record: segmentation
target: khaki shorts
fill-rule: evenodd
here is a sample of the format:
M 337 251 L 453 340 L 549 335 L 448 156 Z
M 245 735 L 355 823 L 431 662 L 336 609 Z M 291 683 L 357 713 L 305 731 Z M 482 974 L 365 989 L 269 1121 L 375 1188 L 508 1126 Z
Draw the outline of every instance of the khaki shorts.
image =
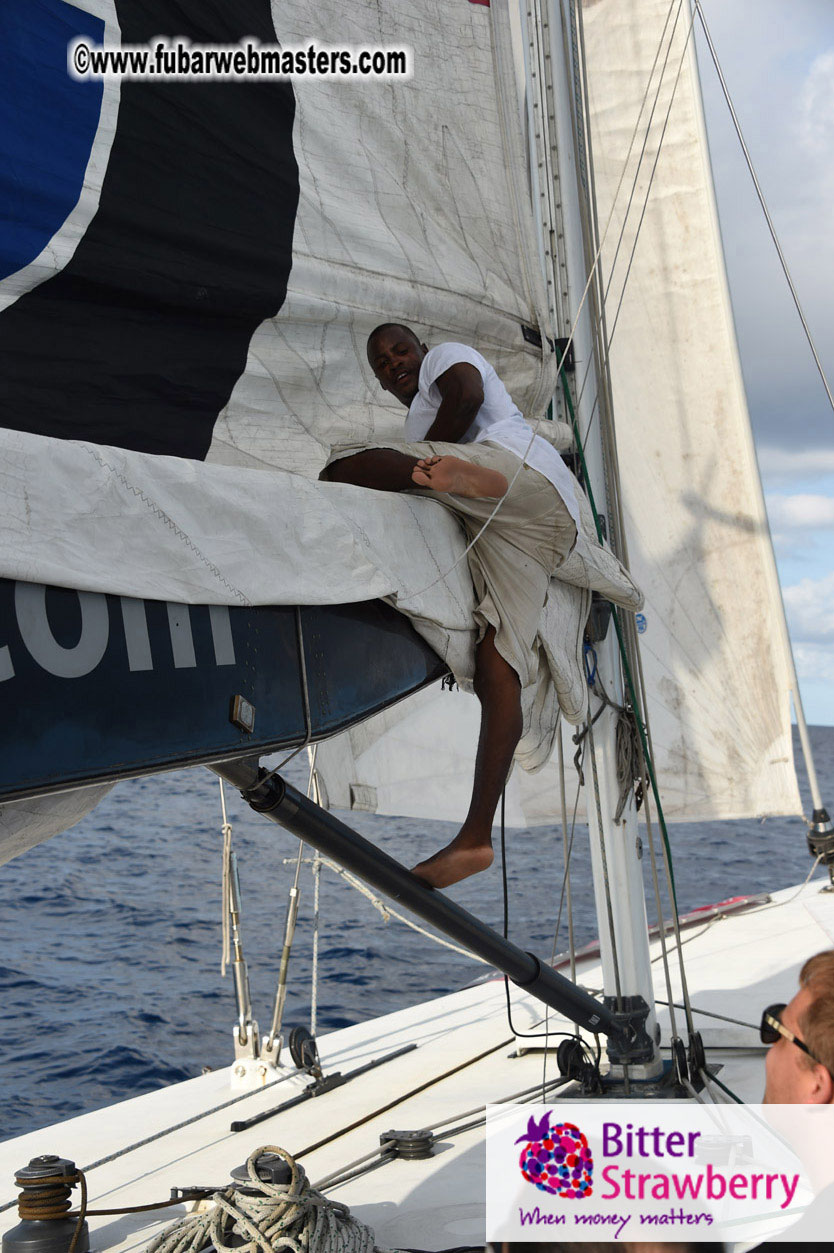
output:
M 503 658 L 513 667 L 525 687 L 537 679 L 538 657 L 535 643 L 541 615 L 551 576 L 572 550 L 577 538 L 576 525 L 556 488 L 540 472 L 521 464 L 519 457 L 501 446 L 487 442 L 456 444 L 434 442 L 386 443 L 382 446 L 419 458 L 434 455 L 450 455 L 501 471 L 511 484 L 498 512 L 481 535 L 477 535 L 498 502 L 491 498 L 468 498 L 414 487 L 413 493 L 438 501 L 457 515 L 466 533 L 467 543 L 476 539 L 467 556 L 477 601 L 475 614 L 479 641 L 491 624 L 496 630 L 496 647 Z M 359 450 L 341 447 L 332 460 Z

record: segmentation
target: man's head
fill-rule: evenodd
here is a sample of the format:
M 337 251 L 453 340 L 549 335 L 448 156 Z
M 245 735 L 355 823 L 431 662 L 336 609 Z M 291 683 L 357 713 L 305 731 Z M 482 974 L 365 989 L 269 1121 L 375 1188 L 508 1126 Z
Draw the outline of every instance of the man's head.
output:
M 807 1052 L 796 1042 L 780 1034 L 769 1050 L 766 1061 L 766 1083 L 764 1102 L 770 1104 L 780 1103 L 793 1104 L 834 1104 L 834 949 L 817 954 L 807 961 L 800 972 L 800 990 L 778 1015 L 778 1021 L 806 1047 Z
M 367 350 L 368 361 L 383 389 L 389 392 L 407 408 L 418 391 L 419 370 L 423 358 L 428 350 L 411 329 L 401 324 L 385 323 L 375 328 L 368 337 Z

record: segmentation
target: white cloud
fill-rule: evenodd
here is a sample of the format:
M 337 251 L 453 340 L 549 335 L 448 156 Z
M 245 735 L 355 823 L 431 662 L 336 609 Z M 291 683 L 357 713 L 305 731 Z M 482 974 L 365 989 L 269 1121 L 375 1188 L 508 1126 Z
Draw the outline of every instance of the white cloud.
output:
M 800 142 L 812 157 L 824 160 L 834 156 L 834 48 L 817 56 L 811 64 L 800 94 L 799 132 Z
M 767 512 L 771 526 L 777 534 L 785 530 L 834 527 L 834 497 L 817 494 L 780 495 L 775 494 L 766 496 Z
M 763 478 L 775 483 L 812 478 L 816 479 L 827 474 L 834 475 L 834 448 L 813 448 L 801 450 L 781 448 L 773 445 L 761 445 L 757 451 L 758 461 Z M 792 437 L 786 431 L 786 438 Z
M 818 579 L 804 578 L 800 583 L 784 589 L 783 595 L 792 636 L 799 645 L 809 644 L 818 645 L 834 644 L 834 571 Z M 825 651 L 825 655 L 830 657 L 834 666 L 834 652 Z
M 818 646 L 796 644 L 793 650 L 798 679 L 818 684 L 824 682 L 834 682 L 834 650 Z M 830 723 L 831 705 L 830 699 L 825 707 L 826 723 Z M 809 721 L 814 721 L 813 716 L 808 712 Z M 803 705 L 807 699 L 803 697 Z

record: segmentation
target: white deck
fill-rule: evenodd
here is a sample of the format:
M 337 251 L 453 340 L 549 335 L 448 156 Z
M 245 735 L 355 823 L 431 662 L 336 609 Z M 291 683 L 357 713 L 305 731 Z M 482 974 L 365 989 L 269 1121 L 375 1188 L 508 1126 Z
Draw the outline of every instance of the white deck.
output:
M 238 1134 L 230 1133 L 229 1122 L 272 1107 L 301 1090 L 310 1080 L 288 1071 L 285 1081 L 91 1170 L 88 1176 L 90 1208 L 140 1204 L 168 1197 L 171 1186 L 227 1185 L 230 1171 L 261 1145 L 280 1145 L 299 1157 L 313 1183 L 378 1146 L 380 1135 L 390 1129 L 416 1129 L 503 1099 L 542 1082 L 543 1056 L 538 1050 L 519 1056 L 506 1017 L 503 980 L 494 979 L 454 994 L 330 1034 L 319 1041 L 325 1073 L 348 1070 L 410 1042 L 418 1048 L 344 1086 Z M 793 997 L 801 964 L 814 952 L 834 946 L 834 894 L 821 893 L 822 879 L 774 894 L 770 904 L 686 929 L 684 952 L 692 1006 L 757 1024 L 764 1005 Z M 439 1142 L 431 1159 L 414 1162 L 394 1160 L 329 1192 L 375 1229 L 378 1245 L 441 1248 L 484 1241 L 483 1130 L 476 1128 Z M 0 1203 L 12 1198 L 14 1172 L 37 1154 L 54 1153 L 71 1158 L 82 1167 L 232 1098 L 226 1069 L 111 1106 L 0 1145 Z M 754 1030 L 704 1017 L 697 1019 L 713 1066 L 721 1066 L 721 1079 L 747 1102 L 762 1099 L 765 1053 Z M 141 1250 L 160 1229 L 186 1212 L 186 1205 L 148 1214 L 90 1219 L 91 1244 L 96 1253 Z M 515 1024 L 525 1031 L 540 1018 L 541 1005 L 513 990 Z M 586 958 L 579 966 L 580 982 L 591 990 L 600 989 L 599 961 Z M 667 1000 L 662 961 L 654 963 L 656 996 Z M 13 1208 L 0 1215 L 0 1231 L 18 1222 Z M 669 1035 L 668 1010 L 658 1007 L 665 1045 Z M 547 1078 L 558 1077 L 554 1054 L 547 1062 Z M 326 1136 L 336 1136 L 328 1145 L 305 1152 Z M 680 981 L 673 972 L 674 998 L 680 1000 Z M 565 1025 L 551 1013 L 553 1031 Z M 685 1036 L 682 1013 L 677 1028 Z

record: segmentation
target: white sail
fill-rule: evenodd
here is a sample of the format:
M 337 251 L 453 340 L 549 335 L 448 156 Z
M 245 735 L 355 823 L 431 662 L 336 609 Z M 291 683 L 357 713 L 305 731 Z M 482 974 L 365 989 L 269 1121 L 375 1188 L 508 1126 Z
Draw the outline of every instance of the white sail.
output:
M 344 13 L 335 2 L 316 12 L 317 30 L 332 30 L 346 47 L 405 48 L 412 62 L 411 80 L 298 78 L 292 101 L 287 85 L 179 86 L 175 95 L 141 84 L 106 85 L 98 102 L 89 85 L 67 88 L 66 50 L 53 35 L 51 62 L 26 64 L 35 84 L 66 93 L 61 123 L 77 115 L 89 147 L 74 203 L 65 184 L 50 174 L 51 149 L 36 162 L 24 151 L 22 169 L 47 171 L 23 187 L 21 215 L 40 196 L 53 229 L 6 257 L 0 288 L 2 503 L 7 524 L 0 532 L 0 578 L 63 586 L 100 599 L 102 594 L 204 604 L 334 603 L 391 596 L 466 684 L 472 671 L 472 595 L 459 530 L 440 505 L 315 481 L 334 444 L 379 442 L 402 434 L 402 411 L 388 406 L 364 359 L 366 334 L 382 319 L 408 321 L 431 342 L 455 337 L 476 345 L 493 361 L 525 413 L 540 417 L 555 382 L 555 358 L 545 340 L 550 325 L 527 187 L 527 166 L 513 77 L 508 4 L 429 3 L 416 12 L 406 0 L 380 7 L 369 0 Z M 117 14 L 112 0 L 90 0 L 73 11 L 87 34 L 112 46 L 137 38 L 138 9 Z M 271 37 L 287 47 L 308 44 L 308 5 L 296 2 L 274 10 Z M 26 807 L 4 814 L 6 846 L 17 842 Z M 2 640 L 0 683 L 15 674 L 14 650 Z M 231 379 L 219 414 L 201 393 L 223 396 L 222 377 Z M 563 594 L 573 609 L 583 601 L 572 587 Z M 257 324 L 260 305 L 281 307 Z M 187 443 L 193 426 L 200 426 L 197 451 Z M 238 337 L 227 360 L 226 327 Z M 183 439 L 169 439 L 182 418 Z M 43 145 L 51 140 L 45 110 Z
M 607 303 L 608 332 L 617 321 L 610 361 L 630 567 L 646 596 L 641 647 L 658 781 L 666 818 L 674 820 L 705 820 L 800 812 L 791 745 L 787 637 L 740 371 L 717 218 L 688 10 L 684 5 L 663 32 L 670 6 L 659 0 L 586 0 L 583 13 L 594 176 L 600 229 L 611 219 L 601 258 L 604 283 L 614 271 Z M 333 804 L 376 798 L 379 811 L 463 818 L 473 757 L 468 750 L 478 718 L 474 700 L 460 695 L 448 742 L 436 734 L 453 708 L 448 695 L 424 696 L 411 723 L 397 709 L 319 750 L 318 764 Z M 515 771 L 508 789 L 508 821 L 519 826 L 553 822 L 559 811 L 559 772 L 554 762 L 533 777 Z M 583 257 L 576 246 L 567 259 L 574 313 L 584 285 Z M 626 208 L 655 96 L 656 102 L 630 212 Z M 595 388 L 591 377 L 581 409 L 584 426 L 591 421 Z M 406 761 L 425 763 L 416 789 L 403 769 Z M 576 750 L 565 733 L 564 758 L 569 763 Z M 573 155 L 564 150 L 562 180 Z
M 243 371 L 214 427 L 205 465 L 129 449 L 103 457 L 84 443 L 17 430 L 0 434 L 9 473 L 2 484 L 9 525 L 0 541 L 0 571 L 4 576 L 130 595 L 221 603 L 254 603 L 393 595 L 422 618 L 441 652 L 466 652 L 467 597 L 458 568 L 446 590 L 438 578 L 450 565 L 447 523 L 423 543 L 424 557 L 405 588 L 397 583 L 405 564 L 390 550 L 411 509 L 398 499 L 371 518 L 368 504 L 319 508 L 312 483 L 333 443 L 375 441 L 401 432 L 401 414 L 386 407 L 364 360 L 364 335 L 381 318 L 413 322 L 429 341 L 452 336 L 474 344 L 493 361 L 526 414 L 537 419 L 554 385 L 554 357 L 531 344 L 523 329 L 546 334 L 551 327 L 533 220 L 524 150 L 508 3 L 413 6 L 354 5 L 347 43 L 409 48 L 415 75 L 407 84 L 298 80 L 292 142 L 300 176 L 287 300 L 253 332 Z M 612 364 L 631 561 L 648 595 L 644 654 L 659 778 L 669 817 L 724 817 L 794 811 L 799 805 L 791 763 L 781 613 L 736 356 L 694 66 L 686 54 L 614 342 Z M 597 1 L 586 8 L 587 67 L 600 220 L 617 186 L 665 16 L 661 4 Z M 396 723 L 400 757 L 378 738 L 382 726 L 372 723 L 336 750 L 344 770 L 320 763 L 332 801 L 376 794 L 391 812 L 462 816 L 444 770 L 437 771 L 437 790 L 413 802 L 408 767 L 418 749 L 391 713 L 384 729 Z M 126 96 L 105 89 L 82 192 L 87 230 L 96 229 L 119 136 Z M 48 247 L 0 283 L 5 318 L 83 252 L 86 239 L 73 212 L 68 246 Z M 538 776 L 512 783 L 513 821 L 552 821 L 557 773 L 551 765 Z M 650 171 L 685 35 L 680 19 L 643 164 Z M 275 34 L 286 45 L 305 42 L 306 5 L 282 5 Z M 560 258 L 574 310 L 584 282 L 584 262 L 575 252 Z M 272 490 L 259 475 L 247 489 L 245 472 L 280 467 L 291 472 Z M 621 196 L 601 260 L 607 274 L 622 217 Z M 108 40 L 119 37 L 109 6 L 90 0 L 90 14 L 104 17 Z M 469 775 L 470 763 L 442 751 L 456 778 Z M 424 719 L 436 754 L 444 717 Z M 444 593 L 442 613 L 424 601 L 430 584 Z M 255 147 L 235 156 L 257 172 L 259 155 Z M 566 188 L 572 157 L 566 145 L 559 157 Z M 333 4 L 329 25 L 344 33 L 342 9 Z M 272 538 L 286 532 L 299 540 L 281 551 Z M 621 73 L 621 51 L 628 45 L 630 72 Z M 630 251 L 631 218 L 618 267 Z M 244 520 L 252 541 L 235 542 Z M 49 335 L 30 351 L 50 353 Z
M 669 6 L 659 0 L 597 0 L 583 9 L 598 220 L 607 222 L 635 127 L 638 136 L 602 255 L 603 275 L 610 284 L 607 311 L 609 333 L 617 317 L 610 357 L 630 564 L 646 594 L 645 629 L 641 642 L 653 735 L 667 816 L 729 818 L 800 811 L 792 763 L 788 671 L 783 614 L 740 369 L 713 191 L 688 6 L 681 6 L 674 36 L 662 38 Z M 648 98 L 657 102 L 631 212 L 625 221 L 626 196 L 646 129 L 648 106 L 637 119 L 658 46 L 662 49 Z M 623 73 L 623 49 L 628 51 L 629 73 Z M 646 209 L 635 248 L 635 238 L 644 202 Z M 631 273 L 619 304 L 632 251 Z M 662 139 L 651 191 L 648 185 Z

